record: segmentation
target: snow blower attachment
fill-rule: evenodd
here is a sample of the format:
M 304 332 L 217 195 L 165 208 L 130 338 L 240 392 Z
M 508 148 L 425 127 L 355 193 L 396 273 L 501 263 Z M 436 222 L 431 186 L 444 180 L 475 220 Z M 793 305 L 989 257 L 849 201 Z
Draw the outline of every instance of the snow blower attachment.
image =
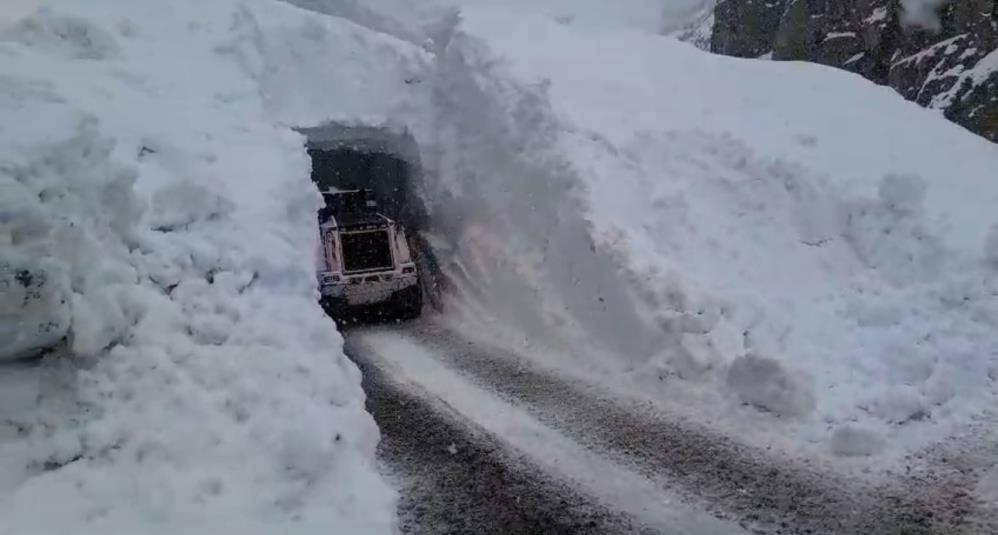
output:
M 411 319 L 419 316 L 422 308 L 422 292 L 407 236 L 402 225 L 378 211 L 377 205 L 367 190 L 334 191 L 323 192 L 325 207 L 319 212 L 320 243 L 318 275 L 323 307 L 337 320 L 351 320 L 351 311 L 380 306 L 396 317 Z

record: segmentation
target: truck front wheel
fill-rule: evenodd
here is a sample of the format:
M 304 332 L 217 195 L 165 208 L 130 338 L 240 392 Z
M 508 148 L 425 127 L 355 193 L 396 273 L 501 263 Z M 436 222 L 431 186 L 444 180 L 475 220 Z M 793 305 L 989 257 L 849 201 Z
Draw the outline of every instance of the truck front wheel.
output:
M 421 287 L 417 284 L 404 289 L 396 293 L 396 299 L 399 315 L 401 319 L 414 319 L 419 317 L 421 313 L 423 297 Z
M 346 300 L 341 298 L 323 297 L 320 302 L 321 305 L 325 312 L 338 323 L 343 321 L 349 310 L 349 305 Z

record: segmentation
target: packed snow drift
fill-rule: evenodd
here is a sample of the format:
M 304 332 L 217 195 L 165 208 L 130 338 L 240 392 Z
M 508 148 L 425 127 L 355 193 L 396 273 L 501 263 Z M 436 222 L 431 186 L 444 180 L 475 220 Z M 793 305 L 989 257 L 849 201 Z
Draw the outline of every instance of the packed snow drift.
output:
M 5 11 L 0 36 L 0 361 L 0 418 L 0 533 L 390 533 L 394 523 L 394 493 L 376 472 L 374 454 L 379 432 L 364 408 L 359 372 L 342 353 L 342 339 L 318 306 L 314 269 L 318 192 L 311 182 L 304 138 L 291 128 L 326 121 L 384 124 L 405 85 L 407 67 L 421 53 L 412 46 L 346 22 L 268 0 L 139 2 L 104 0 L 87 2 L 41 2 L 42 10 Z M 40 361 L 10 361 L 46 353 Z

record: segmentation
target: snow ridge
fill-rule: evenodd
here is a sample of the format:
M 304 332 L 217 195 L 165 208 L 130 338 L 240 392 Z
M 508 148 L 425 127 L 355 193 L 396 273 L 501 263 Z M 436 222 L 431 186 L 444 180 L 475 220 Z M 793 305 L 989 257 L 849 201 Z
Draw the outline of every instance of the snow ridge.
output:
M 303 138 L 291 130 L 313 105 L 311 120 L 383 121 L 411 47 L 341 20 L 311 14 L 271 1 L 148 4 L 106 0 L 86 3 L 56 2 L 0 30 L 0 318 L 17 317 L 31 329 L 0 330 L 4 357 L 16 357 L 56 346 L 40 363 L 4 364 L 0 375 L 0 533 L 24 535 L 72 531 L 79 533 L 389 533 L 393 528 L 395 495 L 374 467 L 377 427 L 364 409 L 359 371 L 343 354 L 341 337 L 316 303 L 314 268 L 315 213 L 321 201 L 310 180 Z M 332 66 L 321 110 L 313 106 L 322 95 L 296 86 L 317 65 Z

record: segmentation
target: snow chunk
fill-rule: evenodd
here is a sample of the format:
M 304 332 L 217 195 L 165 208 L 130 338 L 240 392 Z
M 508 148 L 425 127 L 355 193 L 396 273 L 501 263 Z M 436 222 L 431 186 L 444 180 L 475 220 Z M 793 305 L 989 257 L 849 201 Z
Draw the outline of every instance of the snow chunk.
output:
M 185 180 L 181 180 L 156 191 L 152 196 L 151 202 L 152 214 L 151 219 L 152 227 L 163 232 L 168 232 L 180 229 L 194 224 L 224 217 L 233 211 L 234 207 L 232 202 L 222 196 L 211 191 L 203 185 Z
M 835 431 L 830 440 L 830 448 L 835 455 L 847 457 L 872 456 L 883 449 L 884 441 L 878 433 L 870 429 L 853 425 L 844 425 Z
M 922 214 L 926 187 L 921 177 L 891 174 L 883 178 L 878 188 L 878 202 L 858 201 L 850 207 L 845 236 L 860 259 L 869 267 L 896 284 L 905 284 L 932 279 L 939 274 L 945 260 L 945 252 L 939 239 L 930 234 L 923 222 Z
M 926 187 L 924 180 L 917 176 L 890 174 L 883 179 L 878 188 L 879 198 L 886 208 L 899 214 L 914 214 L 920 209 L 925 199 Z
M 938 10 L 944 5 L 952 0 L 901 0 L 902 12 L 902 23 L 909 25 L 917 25 L 937 32 L 941 24 L 938 15 Z
M 63 277 L 58 277 L 56 268 L 47 270 L 39 265 L 47 262 L 15 257 L 5 251 L 0 257 L 0 361 L 24 357 L 53 346 L 65 337 L 69 326 L 69 306 L 68 281 Z
M 727 374 L 726 383 L 738 396 L 741 401 L 781 416 L 803 416 L 813 411 L 816 403 L 814 395 L 804 382 L 787 371 L 779 361 L 750 353 L 734 360 L 730 366 Z

